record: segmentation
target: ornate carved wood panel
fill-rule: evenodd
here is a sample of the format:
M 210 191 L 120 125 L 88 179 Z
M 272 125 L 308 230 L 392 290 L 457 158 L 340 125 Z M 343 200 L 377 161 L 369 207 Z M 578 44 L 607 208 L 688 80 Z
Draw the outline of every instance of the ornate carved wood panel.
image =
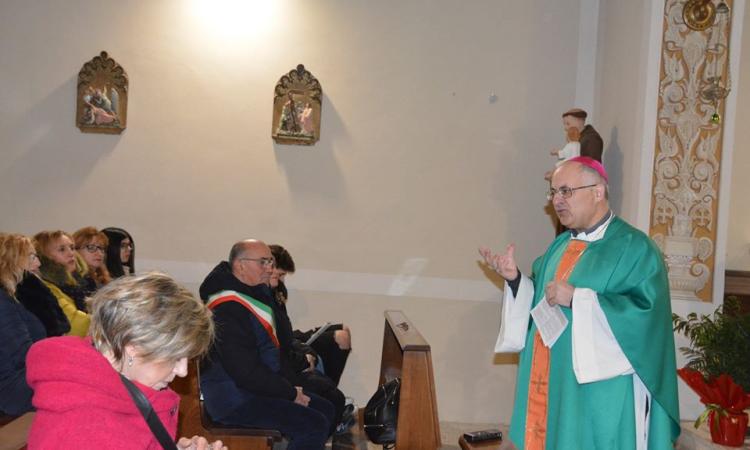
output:
M 665 5 L 655 150 L 654 171 L 652 190 L 650 234 L 664 253 L 669 270 L 670 286 L 673 299 L 712 301 L 719 180 L 723 131 L 722 121 L 724 102 L 712 100 L 709 90 L 716 87 L 717 75 L 723 80 L 727 80 L 730 25 L 729 14 L 717 18 L 714 26 L 702 31 L 691 30 L 685 23 L 683 17 L 684 0 L 667 0 Z M 724 81 L 723 87 L 728 87 L 729 81 Z

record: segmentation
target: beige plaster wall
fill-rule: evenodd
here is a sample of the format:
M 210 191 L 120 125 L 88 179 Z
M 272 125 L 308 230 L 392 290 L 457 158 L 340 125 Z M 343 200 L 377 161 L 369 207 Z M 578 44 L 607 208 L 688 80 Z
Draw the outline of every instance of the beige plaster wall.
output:
M 746 124 L 750 123 L 750 15 L 746 8 L 743 23 L 739 73 L 739 79 L 733 82 L 738 95 L 736 117 L 736 126 L 732 161 L 730 203 L 728 231 L 726 268 L 730 270 L 737 270 L 750 271 L 750 176 L 750 129 Z
M 554 235 L 545 212 L 543 172 L 554 163 L 547 151 L 563 142 L 559 114 L 574 102 L 579 2 L 515 2 L 434 0 L 369 2 L 344 0 L 247 2 L 250 8 L 272 5 L 273 10 L 228 11 L 218 30 L 204 24 L 193 0 L 69 2 L 10 0 L 0 3 L 0 158 L 2 230 L 32 234 L 42 229 L 121 225 L 134 235 L 139 269 L 163 268 L 195 288 L 210 267 L 225 256 L 234 240 L 253 236 L 287 245 L 301 271 L 291 279 L 291 311 L 300 328 L 335 319 L 353 325 L 355 347 L 342 386 L 361 405 L 376 387 L 383 309 L 404 309 L 432 345 L 441 420 L 474 422 L 509 421 L 516 365 L 495 363 L 492 349 L 499 324 L 499 292 L 477 266 L 476 246 L 483 243 L 497 247 L 515 240 L 523 271 Z M 128 129 L 120 136 L 81 134 L 74 125 L 77 70 L 104 49 L 126 69 L 130 79 Z M 315 147 L 275 146 L 270 138 L 272 97 L 276 80 L 301 62 L 320 80 L 324 93 L 321 140 Z M 629 133 L 621 130 L 621 148 Z
M 650 2 L 645 0 L 620 1 L 602 0 L 600 6 L 599 39 L 598 44 L 596 97 L 597 113 L 597 127 L 605 142 L 603 160 L 610 178 L 610 201 L 613 211 L 632 223 L 637 223 L 638 197 L 642 154 L 643 116 L 644 101 L 657 101 L 653 95 L 650 99 L 645 93 L 647 76 L 648 36 Z

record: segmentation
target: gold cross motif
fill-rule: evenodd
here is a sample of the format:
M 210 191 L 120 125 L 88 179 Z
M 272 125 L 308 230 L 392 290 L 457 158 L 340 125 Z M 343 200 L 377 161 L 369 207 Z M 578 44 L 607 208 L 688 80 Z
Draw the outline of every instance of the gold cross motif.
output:
M 531 426 L 533 427 L 529 430 L 534 436 L 534 437 L 539 438 L 543 437 L 543 436 L 546 431 L 546 427 L 536 424 L 538 425 Z
M 530 383 L 532 386 L 536 386 L 537 392 L 542 393 L 543 391 L 543 387 L 546 387 L 548 383 L 547 380 L 541 377 L 539 377 L 536 379 L 531 381 Z
M 527 431 L 525 446 L 527 448 L 533 448 L 532 443 L 535 441 L 543 441 L 545 437 L 546 427 L 542 426 L 539 424 L 533 424 Z

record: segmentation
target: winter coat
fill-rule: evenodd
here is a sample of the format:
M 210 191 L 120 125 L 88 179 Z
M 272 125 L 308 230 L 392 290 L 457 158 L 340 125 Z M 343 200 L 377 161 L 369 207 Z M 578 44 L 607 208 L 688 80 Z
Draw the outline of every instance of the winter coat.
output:
M 45 337 L 45 331 L 41 322 L 6 291 L 0 287 L 0 412 L 14 416 L 21 415 L 31 410 L 31 401 L 32 391 L 26 383 L 26 366 L 25 361 L 26 355 L 33 343 Z
M 46 339 L 33 345 L 27 356 L 27 376 L 29 384 L 34 390 L 33 404 L 37 410 L 29 435 L 28 450 L 42 449 L 47 450 L 63 449 L 156 450 L 161 448 L 116 371 L 107 359 L 95 349 L 90 339 L 68 336 Z M 177 428 L 179 396 L 171 389 L 155 390 L 134 382 L 147 398 L 170 436 L 174 439 Z
M 209 354 L 203 365 L 201 375 L 201 385 L 205 400 L 206 409 L 213 418 L 219 420 L 239 406 L 257 396 L 294 400 L 297 393 L 293 385 L 281 375 L 282 358 L 275 333 L 272 337 L 254 314 L 235 301 L 227 301 L 213 308 L 210 302 L 216 327 L 216 338 Z M 254 299 L 272 311 L 275 304 L 270 288 L 265 284 L 250 286 L 243 283 L 234 276 L 228 263 L 223 261 L 207 276 L 200 288 L 201 299 L 207 300 L 216 294 L 235 292 Z M 276 322 L 274 317 L 271 322 Z
M 26 272 L 22 281 L 18 285 L 16 289 L 16 299 L 22 304 L 40 320 L 46 329 L 46 335 L 49 337 L 65 335 L 70 331 L 70 324 L 67 318 L 53 293 L 39 277 L 30 272 Z

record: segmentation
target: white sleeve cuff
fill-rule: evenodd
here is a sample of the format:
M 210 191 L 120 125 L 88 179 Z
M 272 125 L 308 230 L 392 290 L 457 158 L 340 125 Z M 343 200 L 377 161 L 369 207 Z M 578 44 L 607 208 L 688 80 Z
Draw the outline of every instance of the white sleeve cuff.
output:
M 532 282 L 529 278 L 522 274 L 521 279 L 516 296 L 514 297 L 512 291 L 507 282 L 505 284 L 502 309 L 502 320 L 499 334 L 495 348 L 495 353 L 519 352 L 524 348 L 529 321 L 531 305 L 534 295 L 534 287 Z
M 616 376 L 634 373 L 633 369 L 622 350 L 609 325 L 606 316 L 599 303 L 597 293 L 587 288 L 575 288 L 573 296 L 572 321 L 572 355 L 574 372 L 579 383 L 586 383 L 608 379 Z

